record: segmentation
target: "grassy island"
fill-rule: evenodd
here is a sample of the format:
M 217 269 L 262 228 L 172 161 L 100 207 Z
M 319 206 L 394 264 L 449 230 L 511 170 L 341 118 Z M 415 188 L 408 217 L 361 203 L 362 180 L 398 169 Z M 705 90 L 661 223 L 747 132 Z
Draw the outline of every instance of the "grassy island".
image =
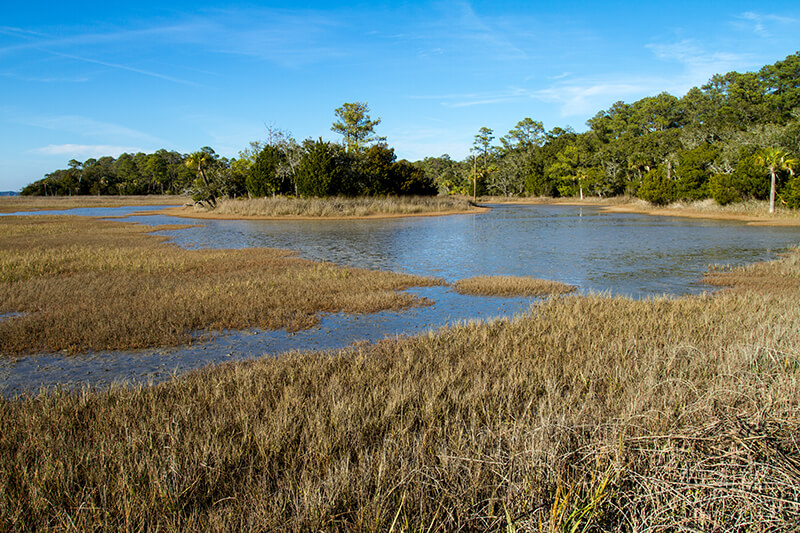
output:
M 198 207 L 190 211 L 183 209 L 168 211 L 174 215 L 202 218 L 268 218 L 272 219 L 289 218 L 370 218 L 423 215 L 441 215 L 463 213 L 476 213 L 484 211 L 464 198 L 448 196 L 391 196 L 387 197 L 342 197 L 314 198 L 270 197 L 247 199 L 220 199 L 215 208 Z
M 452 285 L 455 291 L 462 294 L 482 296 L 526 296 L 535 297 L 565 294 L 576 291 L 576 287 L 558 282 L 527 277 L 509 276 L 478 276 L 457 281 Z

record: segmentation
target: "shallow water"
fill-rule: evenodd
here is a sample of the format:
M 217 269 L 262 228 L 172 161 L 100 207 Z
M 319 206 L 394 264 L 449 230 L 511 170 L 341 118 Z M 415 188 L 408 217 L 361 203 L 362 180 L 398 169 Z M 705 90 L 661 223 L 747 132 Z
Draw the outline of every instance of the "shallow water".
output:
M 203 226 L 166 232 L 177 243 L 188 248 L 216 247 L 231 248 L 262 246 L 297 250 L 303 257 L 353 266 L 440 277 L 450 281 L 478 275 L 522 275 L 561 281 L 578 286 L 582 292 L 603 291 L 639 298 L 654 295 L 696 293 L 709 289 L 701 283 L 702 275 L 712 263 L 741 264 L 770 259 L 778 251 L 800 242 L 800 228 L 782 227 L 755 227 L 736 222 L 602 212 L 597 208 L 537 205 L 533 206 L 505 206 L 494 206 L 489 213 L 438 217 L 337 221 L 203 221 Z M 174 223 L 174 219 L 163 217 L 157 223 Z M 153 217 L 130 217 L 146 223 Z
M 659 295 L 696 293 L 710 289 L 700 282 L 710 263 L 739 264 L 771 259 L 780 251 L 800 243 L 800 228 L 746 226 L 742 223 L 629 214 L 602 213 L 596 208 L 561 206 L 495 206 L 489 213 L 438 217 L 336 221 L 191 221 L 174 217 L 137 215 L 137 208 L 107 208 L 71 210 L 66 213 L 94 216 L 132 215 L 126 220 L 153 225 L 196 223 L 200 225 L 185 229 L 160 232 L 186 248 L 233 248 L 264 246 L 296 250 L 303 257 L 354 266 L 436 276 L 449 281 L 479 275 L 524 275 L 571 283 L 583 292 L 602 291 L 637 298 Z M 375 341 L 398 334 L 415 334 L 455 322 L 515 315 L 524 312 L 537 300 L 522 298 L 484 298 L 459 295 L 443 287 L 411 289 L 413 293 L 435 301 L 435 305 L 403 311 L 361 315 L 324 315 L 319 327 L 291 334 L 282 330 L 229 332 L 187 347 L 103 353 L 65 357 L 57 353 L 0 361 L 0 394 L 7 397 L 52 386 L 104 385 L 113 382 L 160 382 L 171 376 L 213 364 L 296 350 L 341 348 L 362 340 Z

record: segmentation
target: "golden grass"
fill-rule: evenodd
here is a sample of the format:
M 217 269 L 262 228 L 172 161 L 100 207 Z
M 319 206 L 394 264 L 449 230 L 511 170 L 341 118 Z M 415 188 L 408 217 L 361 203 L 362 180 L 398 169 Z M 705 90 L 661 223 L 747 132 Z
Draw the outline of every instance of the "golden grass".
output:
M 296 198 L 279 196 L 249 199 L 220 199 L 215 209 L 197 207 L 197 211 L 218 216 L 237 217 L 275 217 L 350 218 L 388 216 L 404 216 L 426 214 L 448 214 L 468 212 L 481 212 L 478 208 L 465 199 L 446 196 L 422 197 L 368 197 Z
M 527 277 L 507 276 L 477 276 L 456 281 L 452 286 L 455 291 L 462 294 L 481 296 L 525 296 L 534 297 L 565 294 L 576 291 L 576 287 L 564 283 Z
M 23 211 L 60 210 L 76 208 L 99 207 L 144 206 L 158 206 L 182 204 L 190 199 L 184 196 L 164 195 L 130 196 L 99 196 L 87 195 L 85 196 L 60 196 L 56 197 L 26 196 L 14 196 L 0 197 L 0 213 L 9 213 Z
M 451 327 L 417 338 L 402 338 L 332 353 L 288 355 L 206 369 L 158 386 L 51 392 L 0 403 L 0 522 L 8 529 L 214 531 L 795 531 L 800 521 L 800 290 L 785 282 L 782 292 L 744 286 L 710 295 L 637 301 L 596 295 L 548 299 L 525 316 L 509 321 Z M 762 270 L 778 284 L 797 275 L 799 249 L 779 261 L 735 271 L 736 276 Z
M 251 327 L 301 329 L 317 324 L 319 312 L 374 312 L 385 309 L 399 309 L 423 303 L 409 294 L 396 292 L 409 286 L 439 284 L 437 280 L 404 275 L 348 268 L 298 259 L 285 251 L 270 249 L 214 250 L 187 250 L 165 243 L 166 238 L 147 234 L 149 227 L 87 218 L 46 216 L 26 217 L 0 217 L 0 314 L 18 312 L 22 315 L 0 321 L 0 353 L 8 355 L 39 352 L 117 349 L 188 343 L 196 331 L 238 329 Z

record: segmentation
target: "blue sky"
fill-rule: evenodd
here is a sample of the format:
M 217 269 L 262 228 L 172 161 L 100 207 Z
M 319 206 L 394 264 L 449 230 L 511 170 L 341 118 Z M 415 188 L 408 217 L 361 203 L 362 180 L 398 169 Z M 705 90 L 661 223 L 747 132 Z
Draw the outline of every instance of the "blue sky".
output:
M 480 126 L 490 127 L 498 138 L 527 116 L 544 122 L 546 128 L 571 126 L 583 132 L 586 120 L 619 99 L 629 102 L 664 91 L 680 96 L 715 73 L 755 70 L 800 50 L 800 4 L 793 2 L 554 2 L 534 1 L 336 2 L 186 3 L 40 2 L 34 0 L 5 6 L 0 22 L 0 190 L 16 190 L 75 159 L 164 148 L 186 153 L 208 145 L 224 156 L 234 157 L 252 141 L 265 138 L 268 125 L 292 132 L 295 138 L 341 139 L 330 130 L 335 109 L 345 102 L 366 101 L 382 122 L 377 128 L 400 157 L 415 160 L 447 153 L 457 160 L 465 157 Z

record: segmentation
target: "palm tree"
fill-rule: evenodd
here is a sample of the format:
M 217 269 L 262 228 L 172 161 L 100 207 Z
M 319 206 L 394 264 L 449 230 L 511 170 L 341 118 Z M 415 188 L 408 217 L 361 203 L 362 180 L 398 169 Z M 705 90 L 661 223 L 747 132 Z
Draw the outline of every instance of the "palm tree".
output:
M 216 153 L 209 147 L 203 147 L 201 150 L 193 153 L 188 156 L 185 162 L 186 166 L 196 171 L 202 179 L 204 187 L 199 192 L 198 196 L 201 201 L 206 201 L 213 209 L 216 205 L 216 199 L 213 189 L 205 171 L 216 161 Z
M 758 154 L 756 159 L 759 165 L 763 166 L 767 171 L 770 176 L 771 181 L 770 194 L 770 203 L 769 212 L 774 214 L 777 173 L 784 171 L 788 171 L 791 175 L 794 175 L 794 170 L 798 164 L 798 160 L 786 151 L 780 148 L 771 147 L 761 149 Z

